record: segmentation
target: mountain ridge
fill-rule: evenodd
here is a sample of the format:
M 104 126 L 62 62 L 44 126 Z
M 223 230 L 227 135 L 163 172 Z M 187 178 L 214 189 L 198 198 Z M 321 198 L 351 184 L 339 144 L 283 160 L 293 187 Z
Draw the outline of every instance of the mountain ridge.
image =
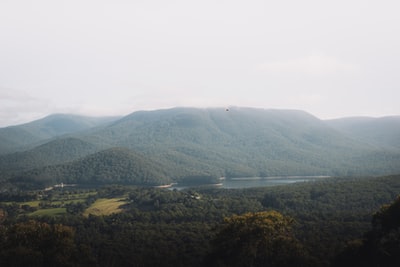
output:
M 52 114 L 43 118 L 22 124 L 0 128 L 0 155 L 10 153 L 26 150 L 50 140 L 54 138 L 87 130 L 109 123 L 120 118 L 121 117 L 93 117 L 70 114 Z
M 113 155 L 123 161 L 124 157 L 131 158 L 128 153 L 141 154 L 145 166 L 161 165 L 165 175 L 157 182 L 164 183 L 194 177 L 234 177 L 288 175 L 366 175 L 391 174 L 400 172 L 400 149 L 381 146 L 352 134 L 346 133 L 331 123 L 322 120 L 304 111 L 231 107 L 229 108 L 178 108 L 150 111 L 138 111 L 104 124 L 63 135 L 26 151 L 1 156 L 4 162 L 18 161 L 23 166 L 16 164 L 0 164 L 0 173 L 10 173 L 10 168 L 25 170 L 25 175 L 34 169 L 36 173 L 33 177 L 40 178 L 41 172 L 45 178 L 48 169 L 56 165 L 60 168 L 71 168 L 71 162 L 77 162 L 97 153 L 111 149 Z M 37 163 L 27 164 L 23 157 L 30 159 L 36 154 L 44 157 Z M 71 142 L 71 150 L 63 157 L 56 154 L 64 152 L 63 143 Z M 392 143 L 400 137 L 395 134 Z M 119 170 L 118 177 L 123 174 L 123 170 Z M 146 165 L 147 160 L 155 163 Z M 115 148 L 123 148 L 124 152 Z M 48 162 L 48 167 L 43 165 Z
M 388 149 L 400 149 L 400 116 L 387 116 L 383 117 L 376 118 L 372 117 L 351 117 L 329 120 L 325 121 L 329 126 L 350 136 L 355 139 L 362 140 L 376 146 Z

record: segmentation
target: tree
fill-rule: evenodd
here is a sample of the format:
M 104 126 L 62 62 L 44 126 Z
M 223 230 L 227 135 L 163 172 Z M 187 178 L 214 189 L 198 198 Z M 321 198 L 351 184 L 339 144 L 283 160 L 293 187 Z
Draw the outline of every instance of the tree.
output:
M 31 220 L 27 222 L 18 223 L 5 229 L 4 233 L 3 242 L 1 241 L 0 266 L 74 266 L 73 262 L 77 252 L 74 242 L 74 232 L 71 227 L 60 225 L 51 225 L 44 223 Z
M 400 196 L 394 202 L 389 205 L 382 206 L 380 210 L 372 216 L 372 230 L 366 233 L 364 240 L 356 242 L 351 242 L 343 252 L 338 257 L 336 261 L 336 266 L 386 266 L 391 267 L 400 266 Z
M 209 259 L 214 266 L 292 266 L 306 266 L 308 261 L 306 253 L 292 232 L 293 219 L 285 216 L 275 211 L 248 213 L 241 215 L 236 215 L 225 219 L 223 226 L 213 241 L 213 251 Z
M 373 216 L 372 223 L 373 230 L 367 234 L 367 240 L 366 245 L 371 252 L 369 253 L 374 257 L 373 261 L 377 263 L 376 266 L 400 266 L 400 196 L 394 202 L 389 205 L 385 205 Z

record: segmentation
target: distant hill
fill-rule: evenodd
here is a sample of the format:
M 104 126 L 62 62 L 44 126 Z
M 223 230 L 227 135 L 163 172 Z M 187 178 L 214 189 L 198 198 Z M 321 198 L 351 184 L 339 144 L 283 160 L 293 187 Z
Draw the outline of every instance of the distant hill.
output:
M 107 150 L 101 151 L 66 164 L 54 165 L 31 170 L 23 173 L 19 175 L 15 175 L 12 180 L 17 183 L 22 182 L 38 184 L 45 186 L 63 182 L 64 183 L 73 183 L 99 185 L 116 183 L 123 184 L 154 185 L 160 185 L 170 183 L 171 179 L 165 174 L 165 171 L 160 164 L 154 162 L 140 154 L 130 150 L 122 148 L 112 148 Z
M 381 147 L 387 149 L 391 149 L 400 150 L 400 116 L 389 116 L 387 117 L 378 118 L 364 117 L 357 117 L 328 120 L 326 122 L 327 124 L 335 129 L 344 133 L 357 140 L 367 142 L 373 145 Z
M 32 122 L 20 125 L 0 128 L 0 155 L 25 150 L 43 143 L 43 141 L 48 140 L 52 138 L 83 131 L 109 123 L 119 118 L 120 117 L 91 117 L 67 114 L 55 114 Z
M 372 146 L 353 139 L 333 129 L 324 122 L 306 112 L 295 110 L 270 110 L 247 108 L 230 108 L 228 112 L 223 108 L 200 109 L 190 108 L 176 108 L 164 110 L 135 112 L 92 134 L 83 137 L 86 141 L 131 148 L 144 153 L 153 159 L 188 171 L 211 173 L 227 176 L 307 175 L 316 174 L 337 175 L 376 172 L 395 172 L 400 170 L 398 153 L 387 153 L 381 150 L 377 150 Z
M 76 138 L 68 138 L 56 139 L 27 151 L 13 153 L 6 155 L 0 155 L 0 171 L 11 173 L 57 164 L 68 162 L 96 152 L 98 150 L 96 146 Z
M 179 108 L 151 111 L 140 111 L 95 127 L 72 127 L 67 137 L 62 137 L 27 151 L 5 155 L 0 158 L 4 164 L 0 164 L 0 181 L 8 173 L 12 173 L 14 178 L 39 181 L 56 181 L 85 182 L 163 184 L 173 181 L 184 181 L 190 183 L 190 179 L 198 181 L 202 177 L 207 180 L 222 176 L 233 177 L 292 175 L 349 175 L 376 175 L 400 173 L 400 149 L 390 145 L 396 142 L 399 136 L 391 122 L 386 121 L 386 126 L 379 129 L 385 141 L 381 140 L 381 144 L 377 144 L 370 139 L 346 132 L 333 121 L 323 121 L 303 111 L 293 110 L 273 110 L 233 107 L 228 110 L 221 108 L 198 109 L 194 108 Z M 69 131 L 58 128 L 57 134 Z

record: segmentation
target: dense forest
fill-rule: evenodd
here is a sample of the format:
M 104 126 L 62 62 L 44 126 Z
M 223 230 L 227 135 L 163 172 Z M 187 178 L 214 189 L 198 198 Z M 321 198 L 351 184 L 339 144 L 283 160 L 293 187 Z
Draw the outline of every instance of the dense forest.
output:
M 6 266 L 219 266 L 333 266 L 400 266 L 400 117 L 372 118 L 352 118 L 324 121 L 300 110 L 272 110 L 232 107 L 205 109 L 183 108 L 135 112 L 124 117 L 93 118 L 60 114 L 29 123 L 0 129 L 0 266 Z M 221 188 L 223 181 L 254 179 L 268 180 L 278 178 L 288 184 L 235 189 Z M 295 182 L 293 177 L 321 177 Z
M 0 265 L 5 266 L 202 266 L 396 266 L 400 263 L 399 237 L 400 225 L 400 176 L 393 176 L 370 178 L 333 178 L 312 182 L 303 182 L 280 186 L 243 189 L 193 188 L 180 191 L 150 187 L 120 186 L 105 186 L 94 189 L 67 187 L 48 191 L 38 190 L 1 193 L 0 220 Z M 118 209 L 106 215 L 88 213 L 91 207 L 106 199 L 119 200 Z M 60 214 L 41 213 L 37 212 L 54 210 L 63 209 Z M 79 195 L 81 200 L 73 199 Z
M 0 129 L 0 183 L 3 188 L 15 189 L 22 184 L 26 187 L 35 188 L 62 183 L 108 184 L 161 185 L 204 177 L 208 180 L 223 177 L 254 177 L 308 175 L 347 176 L 400 174 L 400 151 L 398 146 L 399 140 L 400 118 L 396 117 L 369 120 L 365 124 L 363 119 L 352 118 L 350 123 L 345 119 L 330 121 L 323 121 L 305 112 L 296 110 L 272 110 L 232 107 L 228 111 L 224 108 L 197 109 L 193 108 L 179 108 L 151 111 L 138 111 L 121 118 L 91 118 L 72 115 L 54 115 L 26 124 Z

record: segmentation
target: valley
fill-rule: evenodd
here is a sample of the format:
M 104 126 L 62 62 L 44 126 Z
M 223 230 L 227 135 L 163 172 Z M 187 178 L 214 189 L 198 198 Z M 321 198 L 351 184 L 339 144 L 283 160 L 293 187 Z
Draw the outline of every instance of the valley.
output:
M 306 112 L 295 110 L 272 110 L 232 107 L 228 110 L 219 108 L 206 109 L 184 108 L 136 112 L 123 117 L 91 118 L 68 115 L 50 116 L 41 120 L 18 126 L 0 128 L 0 266 L 21 266 L 42 259 L 36 266 L 241 266 L 243 262 L 252 262 L 257 266 L 273 262 L 273 266 L 372 266 L 376 263 L 383 263 L 387 266 L 398 266 L 398 213 L 400 189 L 400 135 L 397 130 L 400 124 L 400 117 L 371 119 L 347 118 L 329 121 L 323 121 Z M 258 231 L 268 231 L 276 226 L 280 229 L 264 241 Z M 238 238 L 248 245 L 241 246 Z M 269 254 L 279 248 L 280 253 Z M 254 249 L 259 250 L 256 257 L 253 253 Z
M 137 261 L 146 266 L 208 266 L 218 261 L 218 255 L 213 254 L 216 249 L 214 243 L 218 234 L 225 225 L 227 218 L 233 218 L 239 214 L 254 214 L 271 211 L 277 212 L 295 220 L 292 231 L 294 236 L 292 241 L 301 244 L 301 256 L 293 258 L 297 262 L 304 262 L 305 266 L 342 266 L 345 258 L 347 262 L 362 261 L 373 254 L 360 254 L 363 258 L 343 254 L 351 242 L 355 242 L 374 229 L 371 221 L 377 211 L 384 211 L 387 204 L 396 199 L 400 191 L 400 177 L 398 176 L 346 178 L 325 178 L 310 182 L 300 182 L 283 185 L 238 189 L 208 188 L 202 187 L 173 190 L 158 188 L 114 185 L 94 188 L 58 187 L 50 191 L 28 191 L 0 194 L 0 238 L 5 241 L 1 243 L 0 263 L 6 263 L 10 266 L 19 266 L 13 264 L 15 255 L 29 259 L 41 251 L 53 262 L 58 262 L 59 256 L 57 251 L 41 249 L 50 241 L 42 231 L 47 228 L 58 227 L 56 231 L 68 231 L 62 235 L 54 235 L 60 241 L 51 241 L 69 258 L 63 259 L 77 266 L 87 266 L 88 261 L 97 266 L 109 266 L 111 261 L 120 266 L 131 266 L 132 262 Z M 24 243 L 13 244 L 15 232 Z M 379 256 L 391 260 L 386 254 Z M 18 227 L 25 231 L 14 231 Z M 21 246 L 29 249 L 21 251 Z

